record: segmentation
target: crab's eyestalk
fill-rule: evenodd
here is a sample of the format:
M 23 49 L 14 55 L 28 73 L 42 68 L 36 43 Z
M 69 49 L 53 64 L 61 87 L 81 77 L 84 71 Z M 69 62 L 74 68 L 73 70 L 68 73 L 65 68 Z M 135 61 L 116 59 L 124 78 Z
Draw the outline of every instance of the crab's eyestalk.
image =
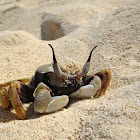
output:
M 67 77 L 67 75 L 61 71 L 61 69 L 57 62 L 55 55 L 54 49 L 53 48 L 51 44 L 47 44 L 51 47 L 53 55 L 53 67 L 54 71 L 57 76 L 63 78 L 61 79 L 66 79 Z
M 91 56 L 93 51 L 97 46 L 95 46 L 91 51 L 86 63 L 83 68 L 81 72 L 78 73 L 79 78 L 80 77 L 83 77 L 87 75 L 88 71 L 89 71 L 90 65 Z

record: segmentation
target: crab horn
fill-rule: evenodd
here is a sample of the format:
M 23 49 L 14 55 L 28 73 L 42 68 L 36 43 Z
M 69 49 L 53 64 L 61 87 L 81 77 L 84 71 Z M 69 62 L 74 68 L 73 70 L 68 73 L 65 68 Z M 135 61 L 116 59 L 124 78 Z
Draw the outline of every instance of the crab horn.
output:
M 57 61 L 55 55 L 54 49 L 53 48 L 51 44 L 47 44 L 51 47 L 53 54 L 53 63 L 55 63 L 56 65 Z
M 91 51 L 86 63 L 83 68 L 82 70 L 83 71 L 78 74 L 80 77 L 85 76 L 86 76 L 86 75 L 88 72 L 90 67 L 90 63 L 91 57 L 93 50 L 98 46 L 95 46 Z
M 62 78 L 65 79 L 67 78 L 67 75 L 61 71 L 61 69 L 57 62 L 55 55 L 54 49 L 53 48 L 51 44 L 47 44 L 51 47 L 53 55 L 53 67 L 54 71 L 57 76 Z

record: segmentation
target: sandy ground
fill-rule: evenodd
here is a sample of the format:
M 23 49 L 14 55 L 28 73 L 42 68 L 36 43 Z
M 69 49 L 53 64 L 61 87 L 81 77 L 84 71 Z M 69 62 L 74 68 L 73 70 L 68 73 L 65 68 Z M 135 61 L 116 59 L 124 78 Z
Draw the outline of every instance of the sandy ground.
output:
M 84 0 L 27 0 L 1 0 L 0 3 L 0 83 L 20 78 L 31 77 L 37 67 L 43 64 L 47 64 L 52 62 L 52 52 L 48 45 L 50 42 L 54 47 L 57 58 L 62 67 L 69 73 L 73 73 L 81 69 L 85 62 L 89 53 L 93 46 L 97 45 L 98 47 L 93 54 L 91 64 L 90 74 L 93 74 L 105 68 L 112 70 L 112 81 L 105 95 L 97 99 L 88 99 L 78 100 L 72 99 L 67 107 L 55 113 L 38 115 L 34 113 L 32 104 L 24 104 L 25 109 L 27 110 L 28 116 L 28 120 L 18 120 L 13 109 L 4 110 L 0 107 L 0 140 L 22 140 L 26 139 L 30 140 L 34 139 L 38 140 L 43 139 L 57 140 L 68 139 L 87 139 L 96 140 L 105 139 L 122 140 L 140 140 L 140 1 L 138 0 Z

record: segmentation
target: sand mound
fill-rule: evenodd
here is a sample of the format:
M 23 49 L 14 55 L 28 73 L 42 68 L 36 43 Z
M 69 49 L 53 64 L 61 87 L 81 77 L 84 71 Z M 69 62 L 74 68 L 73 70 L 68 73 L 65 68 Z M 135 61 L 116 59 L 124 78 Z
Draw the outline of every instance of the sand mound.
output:
M 105 68 L 112 70 L 112 81 L 105 95 L 97 99 L 92 99 L 78 100 L 72 99 L 67 107 L 55 113 L 38 115 L 34 113 L 32 103 L 23 105 L 27 111 L 28 119 L 26 120 L 18 120 L 13 109 L 3 110 L 0 107 L 0 139 L 84 139 L 123 139 L 136 140 L 140 139 L 140 100 L 140 29 L 140 9 L 139 11 L 140 3 L 138 0 L 119 1 L 113 0 L 102 1 L 82 0 L 77 1 L 73 0 L 66 1 L 62 0 L 55 1 L 29 0 L 10 1 L 12 0 L 2 0 L 0 3 L 0 64 L 0 83 L 20 78 L 31 77 L 37 67 L 43 64 L 47 64 L 52 62 L 52 52 L 47 43 L 51 43 L 54 47 L 57 59 L 64 70 L 69 73 L 74 73 L 80 70 L 84 64 L 90 51 L 94 45 L 98 45 L 97 49 L 93 53 L 90 72 L 91 75 Z

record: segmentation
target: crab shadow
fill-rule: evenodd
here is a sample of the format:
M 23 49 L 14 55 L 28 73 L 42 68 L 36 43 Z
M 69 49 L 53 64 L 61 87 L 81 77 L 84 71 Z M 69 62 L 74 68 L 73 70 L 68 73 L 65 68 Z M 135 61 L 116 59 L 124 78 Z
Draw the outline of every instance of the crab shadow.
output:
M 18 119 L 15 113 L 11 112 L 12 108 L 9 108 L 5 110 L 0 107 L 0 123 L 3 122 L 4 123 L 9 122 L 14 120 L 18 120 Z
M 11 107 L 5 110 L 0 107 L 0 123 L 3 122 L 1 123 L 5 123 L 15 120 L 20 121 L 22 120 L 19 120 L 15 113 L 14 111 L 13 113 L 13 108 Z M 63 110 L 61 110 L 61 109 L 55 112 L 49 113 L 45 113 L 39 114 L 34 112 L 33 105 L 33 103 L 29 103 L 27 108 L 24 104 L 24 106 L 28 117 L 27 120 L 39 118 L 45 115 L 55 114 L 56 113 Z M 66 107 L 63 108 L 67 109 L 73 104 L 76 102 L 77 102 L 81 100 L 85 100 L 83 99 L 70 99 L 70 100 Z
M 53 112 L 49 113 L 45 113 L 39 114 L 41 113 L 35 113 L 33 108 L 33 104 L 31 104 L 27 109 L 28 120 L 33 119 L 39 118 L 45 115 L 48 115 L 57 113 L 64 110 L 61 109 L 60 110 Z M 70 99 L 69 102 L 64 108 L 67 109 L 73 104 L 81 100 L 85 100 L 83 99 Z

